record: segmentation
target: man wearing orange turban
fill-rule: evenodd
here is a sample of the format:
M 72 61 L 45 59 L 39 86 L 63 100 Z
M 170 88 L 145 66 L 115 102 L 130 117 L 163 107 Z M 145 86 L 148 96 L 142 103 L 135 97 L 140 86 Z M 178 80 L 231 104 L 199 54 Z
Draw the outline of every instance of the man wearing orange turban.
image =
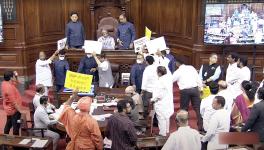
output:
M 77 96 L 77 91 L 74 91 L 72 96 L 65 102 L 64 106 L 64 110 L 59 120 L 62 124 L 63 123 L 66 129 L 68 135 L 70 136 L 71 140 L 68 144 L 66 148 L 66 150 L 70 150 L 89 149 L 94 149 L 101 150 L 103 149 L 103 145 L 101 133 L 98 124 L 96 120 L 89 115 L 90 107 L 92 102 L 92 98 L 88 97 L 83 97 L 78 101 L 77 106 L 80 110 L 80 113 L 76 113 L 74 109 L 72 109 L 70 105 Z
M 90 97 L 83 97 L 78 101 L 77 106 L 80 110 L 82 112 L 87 113 L 88 112 L 89 114 L 91 104 L 92 102 L 92 98 Z

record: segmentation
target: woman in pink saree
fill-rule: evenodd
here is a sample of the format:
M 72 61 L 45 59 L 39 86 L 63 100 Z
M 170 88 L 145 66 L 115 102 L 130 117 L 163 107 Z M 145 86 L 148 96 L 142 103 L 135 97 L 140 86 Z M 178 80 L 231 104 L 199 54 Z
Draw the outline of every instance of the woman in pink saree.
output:
M 236 97 L 236 99 L 233 105 L 232 113 L 231 114 L 232 124 L 235 125 L 239 125 L 246 122 L 247 121 L 250 114 L 250 110 L 253 106 L 255 98 L 255 96 L 257 89 L 257 87 L 254 82 L 253 84 L 251 81 L 243 81 L 241 84 L 241 86 L 242 94 Z

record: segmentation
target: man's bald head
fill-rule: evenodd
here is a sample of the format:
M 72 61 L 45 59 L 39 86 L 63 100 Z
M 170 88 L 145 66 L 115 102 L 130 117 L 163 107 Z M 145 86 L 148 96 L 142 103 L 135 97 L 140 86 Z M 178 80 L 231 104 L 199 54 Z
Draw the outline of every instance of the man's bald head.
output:
M 134 93 L 135 91 L 134 87 L 133 86 L 129 86 L 125 89 L 125 93 Z
M 181 126 L 185 125 L 188 125 L 188 112 L 185 110 L 179 110 L 177 114 L 176 115 L 176 120 L 180 126 L 183 125 Z
M 220 89 L 222 90 L 227 88 L 227 84 L 226 81 L 221 80 L 218 82 L 219 88 Z

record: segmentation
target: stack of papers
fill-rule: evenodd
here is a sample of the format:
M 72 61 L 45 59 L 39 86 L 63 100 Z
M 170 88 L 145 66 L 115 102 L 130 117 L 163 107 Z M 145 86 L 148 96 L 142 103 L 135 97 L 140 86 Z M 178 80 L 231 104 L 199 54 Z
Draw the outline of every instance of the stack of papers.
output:
M 31 147 L 42 148 L 45 146 L 48 141 L 49 140 L 45 140 L 37 139 L 32 145 Z
M 31 143 L 31 139 L 24 139 L 18 143 L 24 145 L 25 145 L 29 143 L 30 141 Z

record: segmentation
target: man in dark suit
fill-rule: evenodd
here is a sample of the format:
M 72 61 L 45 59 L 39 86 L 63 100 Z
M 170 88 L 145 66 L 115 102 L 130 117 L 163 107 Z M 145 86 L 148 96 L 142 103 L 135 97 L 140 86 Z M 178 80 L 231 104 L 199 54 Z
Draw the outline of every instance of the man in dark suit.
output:
M 245 132 L 249 130 L 253 132 L 255 132 L 259 134 L 260 140 L 261 143 L 264 144 L 264 111 L 264 89 L 262 86 L 258 91 L 258 97 L 261 101 L 254 105 L 252 109 L 249 117 L 245 125 L 242 129 L 242 132 Z

